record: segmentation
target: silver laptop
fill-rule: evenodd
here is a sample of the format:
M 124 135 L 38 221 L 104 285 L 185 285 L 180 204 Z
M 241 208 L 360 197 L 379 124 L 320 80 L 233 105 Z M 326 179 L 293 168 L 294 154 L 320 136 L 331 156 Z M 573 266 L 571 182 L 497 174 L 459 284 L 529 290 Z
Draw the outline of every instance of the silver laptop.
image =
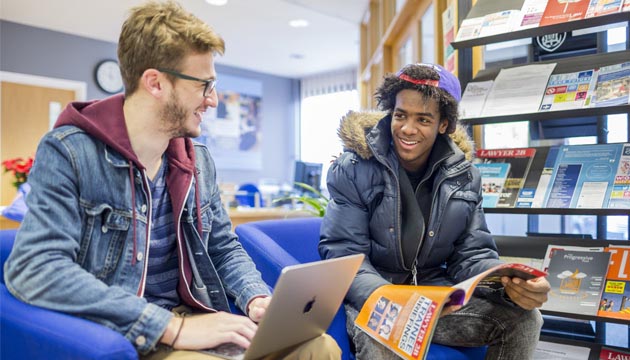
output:
M 283 269 L 275 287 L 272 299 L 253 339 L 250 346 L 246 351 L 234 344 L 225 344 L 201 352 L 227 359 L 256 359 L 277 351 L 296 345 L 321 335 L 326 332 L 341 304 L 364 258 L 362 254 L 343 257 L 289 266 Z

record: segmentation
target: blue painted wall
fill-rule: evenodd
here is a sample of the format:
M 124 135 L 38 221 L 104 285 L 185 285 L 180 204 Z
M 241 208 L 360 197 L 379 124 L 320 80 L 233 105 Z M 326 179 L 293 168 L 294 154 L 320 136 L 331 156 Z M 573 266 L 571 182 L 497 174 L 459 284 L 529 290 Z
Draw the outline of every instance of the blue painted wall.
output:
M 87 99 L 103 98 L 109 95 L 99 89 L 94 80 L 94 67 L 101 61 L 108 58 L 116 59 L 116 44 L 43 29 L 6 21 L 0 21 L 0 70 L 4 71 L 85 82 L 87 86 Z M 292 181 L 293 163 L 295 159 L 295 130 L 299 112 L 299 80 L 280 77 L 217 64 L 216 68 L 219 77 L 224 74 L 242 77 L 262 82 L 262 158 L 263 168 L 259 171 L 248 171 L 219 169 L 219 181 L 240 183 L 247 182 L 256 182 L 261 178 L 271 178 L 287 182 Z

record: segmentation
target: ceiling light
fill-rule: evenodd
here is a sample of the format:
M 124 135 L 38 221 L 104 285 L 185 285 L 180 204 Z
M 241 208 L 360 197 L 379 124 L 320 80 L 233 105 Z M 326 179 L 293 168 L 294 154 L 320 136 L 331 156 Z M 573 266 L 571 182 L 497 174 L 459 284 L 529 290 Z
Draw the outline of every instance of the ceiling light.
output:
M 303 19 L 297 19 L 289 21 L 289 25 L 292 27 L 298 28 L 301 27 L 307 27 L 309 24 L 307 20 Z
M 205 0 L 208 4 L 216 6 L 223 6 L 227 4 L 228 0 Z

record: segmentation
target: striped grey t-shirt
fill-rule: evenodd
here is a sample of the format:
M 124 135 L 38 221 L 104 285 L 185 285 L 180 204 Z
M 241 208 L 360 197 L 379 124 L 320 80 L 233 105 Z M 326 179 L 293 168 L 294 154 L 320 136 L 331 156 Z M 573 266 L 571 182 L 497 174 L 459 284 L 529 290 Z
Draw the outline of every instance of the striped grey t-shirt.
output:
M 163 158 L 162 164 L 155 178 L 149 181 L 152 200 L 152 223 L 147 276 L 144 296 L 150 302 L 170 310 L 179 304 L 180 300 L 177 292 L 178 276 L 178 261 L 176 247 L 175 227 L 173 221 L 173 215 L 172 206 L 168 190 L 166 186 L 166 177 L 168 170 L 167 159 Z

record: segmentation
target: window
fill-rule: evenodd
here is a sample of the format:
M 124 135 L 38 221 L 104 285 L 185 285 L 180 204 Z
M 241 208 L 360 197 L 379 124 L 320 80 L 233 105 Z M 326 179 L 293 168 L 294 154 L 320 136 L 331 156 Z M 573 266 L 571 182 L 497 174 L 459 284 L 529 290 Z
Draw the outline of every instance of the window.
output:
M 349 110 L 359 110 L 359 96 L 357 90 L 350 90 L 321 95 L 311 96 L 302 99 L 299 141 L 299 156 L 302 161 L 323 164 L 321 188 L 326 192 L 326 176 L 332 160 L 342 152 L 342 145 L 337 133 L 340 120 Z

